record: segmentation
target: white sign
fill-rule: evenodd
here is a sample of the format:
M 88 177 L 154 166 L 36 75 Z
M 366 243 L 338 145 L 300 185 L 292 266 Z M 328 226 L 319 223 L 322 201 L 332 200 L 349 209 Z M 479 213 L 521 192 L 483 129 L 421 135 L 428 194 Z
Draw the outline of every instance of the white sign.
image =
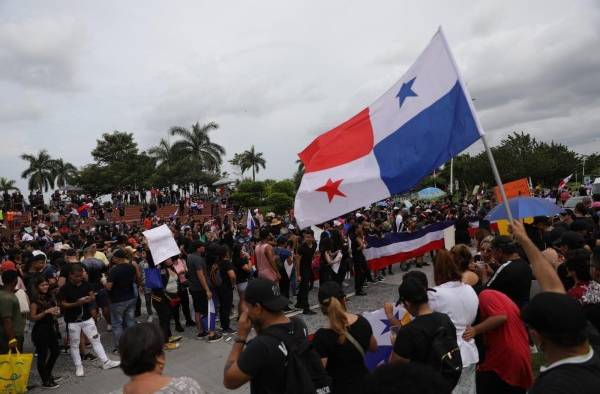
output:
M 180 251 L 173 236 L 171 231 L 166 224 L 160 226 L 143 232 L 143 234 L 147 239 L 149 248 L 155 264 L 159 264 L 161 263 L 170 257 L 180 254 Z

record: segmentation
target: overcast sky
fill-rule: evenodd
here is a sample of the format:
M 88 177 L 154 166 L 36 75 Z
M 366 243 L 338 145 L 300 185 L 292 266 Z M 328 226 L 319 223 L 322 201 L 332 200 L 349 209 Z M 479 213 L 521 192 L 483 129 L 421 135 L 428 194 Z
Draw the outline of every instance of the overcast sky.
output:
M 84 1 L 80 0 L 49 2 L 18 0 L 0 2 L 0 175 L 17 180 L 24 191 L 27 183 L 19 178 L 26 165 L 18 156 L 43 149 L 78 166 L 92 161 L 90 153 L 102 133 L 116 130 L 133 132 L 142 150 L 158 143 L 172 125 L 189 127 L 195 122 L 215 121 L 222 127 L 211 136 L 227 149 L 227 159 L 253 145 L 266 156 L 267 168 L 258 179 L 291 177 L 297 155 L 315 136 L 330 129 L 369 105 L 403 74 L 442 24 L 492 145 L 511 131 L 527 131 L 539 139 L 559 141 L 584 154 L 600 150 L 600 2 L 591 1 L 321 1 Z M 479 141 L 470 150 L 483 149 Z

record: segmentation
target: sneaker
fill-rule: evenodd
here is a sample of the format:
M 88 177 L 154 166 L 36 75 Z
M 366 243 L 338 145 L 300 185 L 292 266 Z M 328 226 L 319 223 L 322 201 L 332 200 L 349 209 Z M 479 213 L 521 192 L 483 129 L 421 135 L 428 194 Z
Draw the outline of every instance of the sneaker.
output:
M 223 330 L 223 334 L 230 335 L 232 335 L 236 333 L 237 331 L 231 328 L 230 328 Z
M 147 321 L 148 323 L 152 323 L 153 319 L 153 317 L 154 316 L 150 315 L 147 317 Z
M 367 294 L 363 291 L 359 291 L 354 294 L 357 296 L 366 296 Z
M 106 370 L 118 367 L 120 365 L 120 361 L 116 361 L 108 359 L 108 360 L 103 363 L 102 367 L 105 371 Z
M 177 325 L 175 328 L 176 331 L 179 332 L 183 332 L 185 331 L 183 327 L 181 325 Z
M 53 376 L 52 375 L 51 380 L 55 382 L 60 382 L 64 380 L 65 379 L 61 376 Z
M 55 389 L 61 387 L 56 382 L 52 381 L 50 381 L 42 383 L 42 388 L 47 389 Z
M 76 366 L 76 376 L 79 377 L 83 377 L 84 375 L 84 371 L 83 366 Z
M 196 325 L 197 324 L 193 321 L 187 321 L 185 324 L 186 327 L 195 327 Z
M 305 315 L 316 315 L 316 312 L 313 311 L 309 309 L 308 310 L 304 310 L 302 313 Z
M 164 350 L 169 351 L 175 350 L 179 348 L 180 346 L 180 344 L 178 343 L 166 343 L 164 346 Z
M 106 328 L 107 332 L 111 332 L 112 330 L 112 326 L 109 324 L 107 324 Z
M 205 331 L 196 335 L 196 339 L 204 339 L 208 336 L 208 332 Z
M 118 348 L 114 348 L 112 351 L 113 354 L 118 355 L 119 355 L 119 350 Z
M 182 336 L 171 336 L 170 338 L 169 336 L 168 343 L 172 343 L 180 341 L 182 338 Z
M 219 341 L 222 339 L 222 335 L 217 333 L 214 334 L 208 337 L 208 342 L 211 343 Z
M 99 358 L 95 355 L 91 353 L 87 353 L 81 356 L 82 360 L 87 361 L 94 361 L 98 359 Z

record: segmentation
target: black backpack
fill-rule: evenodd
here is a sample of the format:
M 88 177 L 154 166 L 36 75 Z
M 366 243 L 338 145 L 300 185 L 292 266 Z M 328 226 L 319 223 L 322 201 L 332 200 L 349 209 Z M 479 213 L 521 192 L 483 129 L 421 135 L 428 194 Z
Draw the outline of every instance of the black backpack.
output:
M 458 382 L 462 372 L 462 359 L 457 342 L 455 329 L 449 327 L 441 322 L 440 326 L 435 331 L 433 335 L 420 328 L 416 328 L 425 335 L 430 342 L 430 349 L 426 359 L 426 363 L 441 374 L 454 388 Z
M 287 352 L 285 368 L 285 389 L 284 394 L 331 394 L 331 379 L 324 368 L 319 355 L 308 341 L 307 337 L 299 338 L 294 335 L 296 330 L 303 330 L 296 318 L 291 318 L 292 328 L 289 332 L 273 329 L 266 329 L 260 334 L 272 337 L 283 343 Z

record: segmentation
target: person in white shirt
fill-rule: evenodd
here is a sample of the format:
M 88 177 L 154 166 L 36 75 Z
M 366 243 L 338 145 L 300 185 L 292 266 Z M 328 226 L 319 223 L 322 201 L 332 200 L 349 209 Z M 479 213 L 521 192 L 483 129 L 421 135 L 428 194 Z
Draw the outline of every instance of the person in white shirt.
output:
M 436 286 L 428 293 L 430 306 L 433 311 L 447 314 L 456 328 L 457 338 L 463 364 L 463 370 L 459 380 L 452 394 L 476 394 L 475 371 L 479 359 L 478 353 L 474 339 L 463 340 L 464 330 L 475 321 L 478 308 L 478 299 L 477 295 L 471 286 L 462 282 L 462 276 L 450 253 L 442 248 L 437 254 L 434 266 L 434 279 Z

